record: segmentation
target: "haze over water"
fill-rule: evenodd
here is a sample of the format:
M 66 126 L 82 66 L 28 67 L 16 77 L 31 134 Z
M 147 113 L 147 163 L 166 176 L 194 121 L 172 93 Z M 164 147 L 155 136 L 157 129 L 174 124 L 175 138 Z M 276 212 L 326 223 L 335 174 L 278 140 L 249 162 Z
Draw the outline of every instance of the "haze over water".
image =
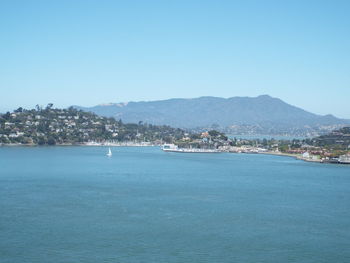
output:
M 106 147 L 1 147 L 0 155 L 0 263 L 43 262 L 131 262 L 350 262 L 350 167 L 346 166 L 307 163 L 286 157 L 260 155 L 228 154 L 188 154 L 164 153 L 158 148 L 112 148 L 113 158 L 106 158 Z

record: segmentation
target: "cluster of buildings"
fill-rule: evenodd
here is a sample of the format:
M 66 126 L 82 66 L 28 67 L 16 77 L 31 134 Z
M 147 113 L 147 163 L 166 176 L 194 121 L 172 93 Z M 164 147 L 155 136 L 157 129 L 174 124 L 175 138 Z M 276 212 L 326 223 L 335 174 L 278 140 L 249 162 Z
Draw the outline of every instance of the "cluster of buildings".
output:
M 113 137 L 117 137 L 120 129 L 120 126 L 118 122 L 114 121 L 88 113 L 72 110 L 48 109 L 39 111 L 32 110 L 28 111 L 16 112 L 9 114 L 0 115 L 0 143 L 7 144 L 15 143 L 20 144 L 36 144 L 42 139 L 46 140 L 50 137 L 57 143 L 86 141 L 92 139 L 97 139 L 100 135 L 102 139 L 104 136 Z
M 112 118 L 98 116 L 92 113 L 80 111 L 73 108 L 65 109 L 53 109 L 48 107 L 44 109 L 25 110 L 21 108 L 12 113 L 0 114 L 0 144 L 22 144 L 26 145 L 47 144 L 51 145 L 56 144 L 84 144 L 88 142 L 94 142 L 103 143 L 112 142 L 117 143 L 133 141 L 139 143 L 143 141 L 152 142 L 166 140 L 171 140 L 184 137 L 184 131 L 166 126 L 159 126 L 144 124 L 125 124 Z

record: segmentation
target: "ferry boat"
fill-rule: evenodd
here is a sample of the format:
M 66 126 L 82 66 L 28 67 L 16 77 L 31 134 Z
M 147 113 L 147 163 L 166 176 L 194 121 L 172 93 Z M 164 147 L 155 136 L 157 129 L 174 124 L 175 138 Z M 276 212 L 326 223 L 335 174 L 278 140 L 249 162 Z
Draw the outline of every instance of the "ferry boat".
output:
M 338 162 L 344 164 L 350 164 L 350 155 L 348 154 L 346 155 L 342 155 L 338 158 Z
M 222 152 L 216 149 L 209 149 L 191 148 L 180 148 L 176 145 L 172 144 L 165 144 L 160 148 L 165 152 L 171 152 L 188 153 L 217 153 Z
M 167 151 L 171 152 L 172 151 L 176 151 L 178 150 L 178 146 L 173 144 L 163 144 L 161 147 L 161 148 L 163 151 Z

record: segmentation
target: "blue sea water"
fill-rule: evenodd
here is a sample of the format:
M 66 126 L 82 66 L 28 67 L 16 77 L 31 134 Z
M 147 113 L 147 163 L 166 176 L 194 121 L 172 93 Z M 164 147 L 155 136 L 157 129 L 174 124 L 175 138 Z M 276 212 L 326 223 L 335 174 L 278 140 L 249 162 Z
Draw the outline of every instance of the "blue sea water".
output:
M 107 149 L 102 147 L 1 147 L 0 152 L 0 263 L 7 263 L 112 262 L 136 263 L 141 262 L 213 262 L 217 263 L 234 262 L 319 262 L 350 262 L 350 166 L 307 163 L 287 157 L 237 154 L 195 154 L 165 153 L 156 148 L 112 148 L 113 158 L 105 157 Z

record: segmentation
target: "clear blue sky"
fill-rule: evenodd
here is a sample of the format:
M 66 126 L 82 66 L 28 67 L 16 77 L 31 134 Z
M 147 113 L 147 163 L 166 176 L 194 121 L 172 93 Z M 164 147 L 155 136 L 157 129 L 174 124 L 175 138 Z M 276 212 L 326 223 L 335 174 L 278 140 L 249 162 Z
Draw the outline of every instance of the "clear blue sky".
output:
M 0 82 L 1 100 L 0 111 L 11 110 L 20 106 L 31 108 L 37 104 L 44 105 L 52 101 L 57 107 L 65 107 L 74 104 L 88 106 L 109 102 L 115 102 L 165 99 L 175 97 L 217 96 L 221 97 L 269 95 L 280 98 L 289 103 L 319 114 L 331 113 L 339 117 L 350 118 L 350 1 L 259 1 L 104 1 L 73 1 L 31 1 L 1 0 L 0 5 Z

